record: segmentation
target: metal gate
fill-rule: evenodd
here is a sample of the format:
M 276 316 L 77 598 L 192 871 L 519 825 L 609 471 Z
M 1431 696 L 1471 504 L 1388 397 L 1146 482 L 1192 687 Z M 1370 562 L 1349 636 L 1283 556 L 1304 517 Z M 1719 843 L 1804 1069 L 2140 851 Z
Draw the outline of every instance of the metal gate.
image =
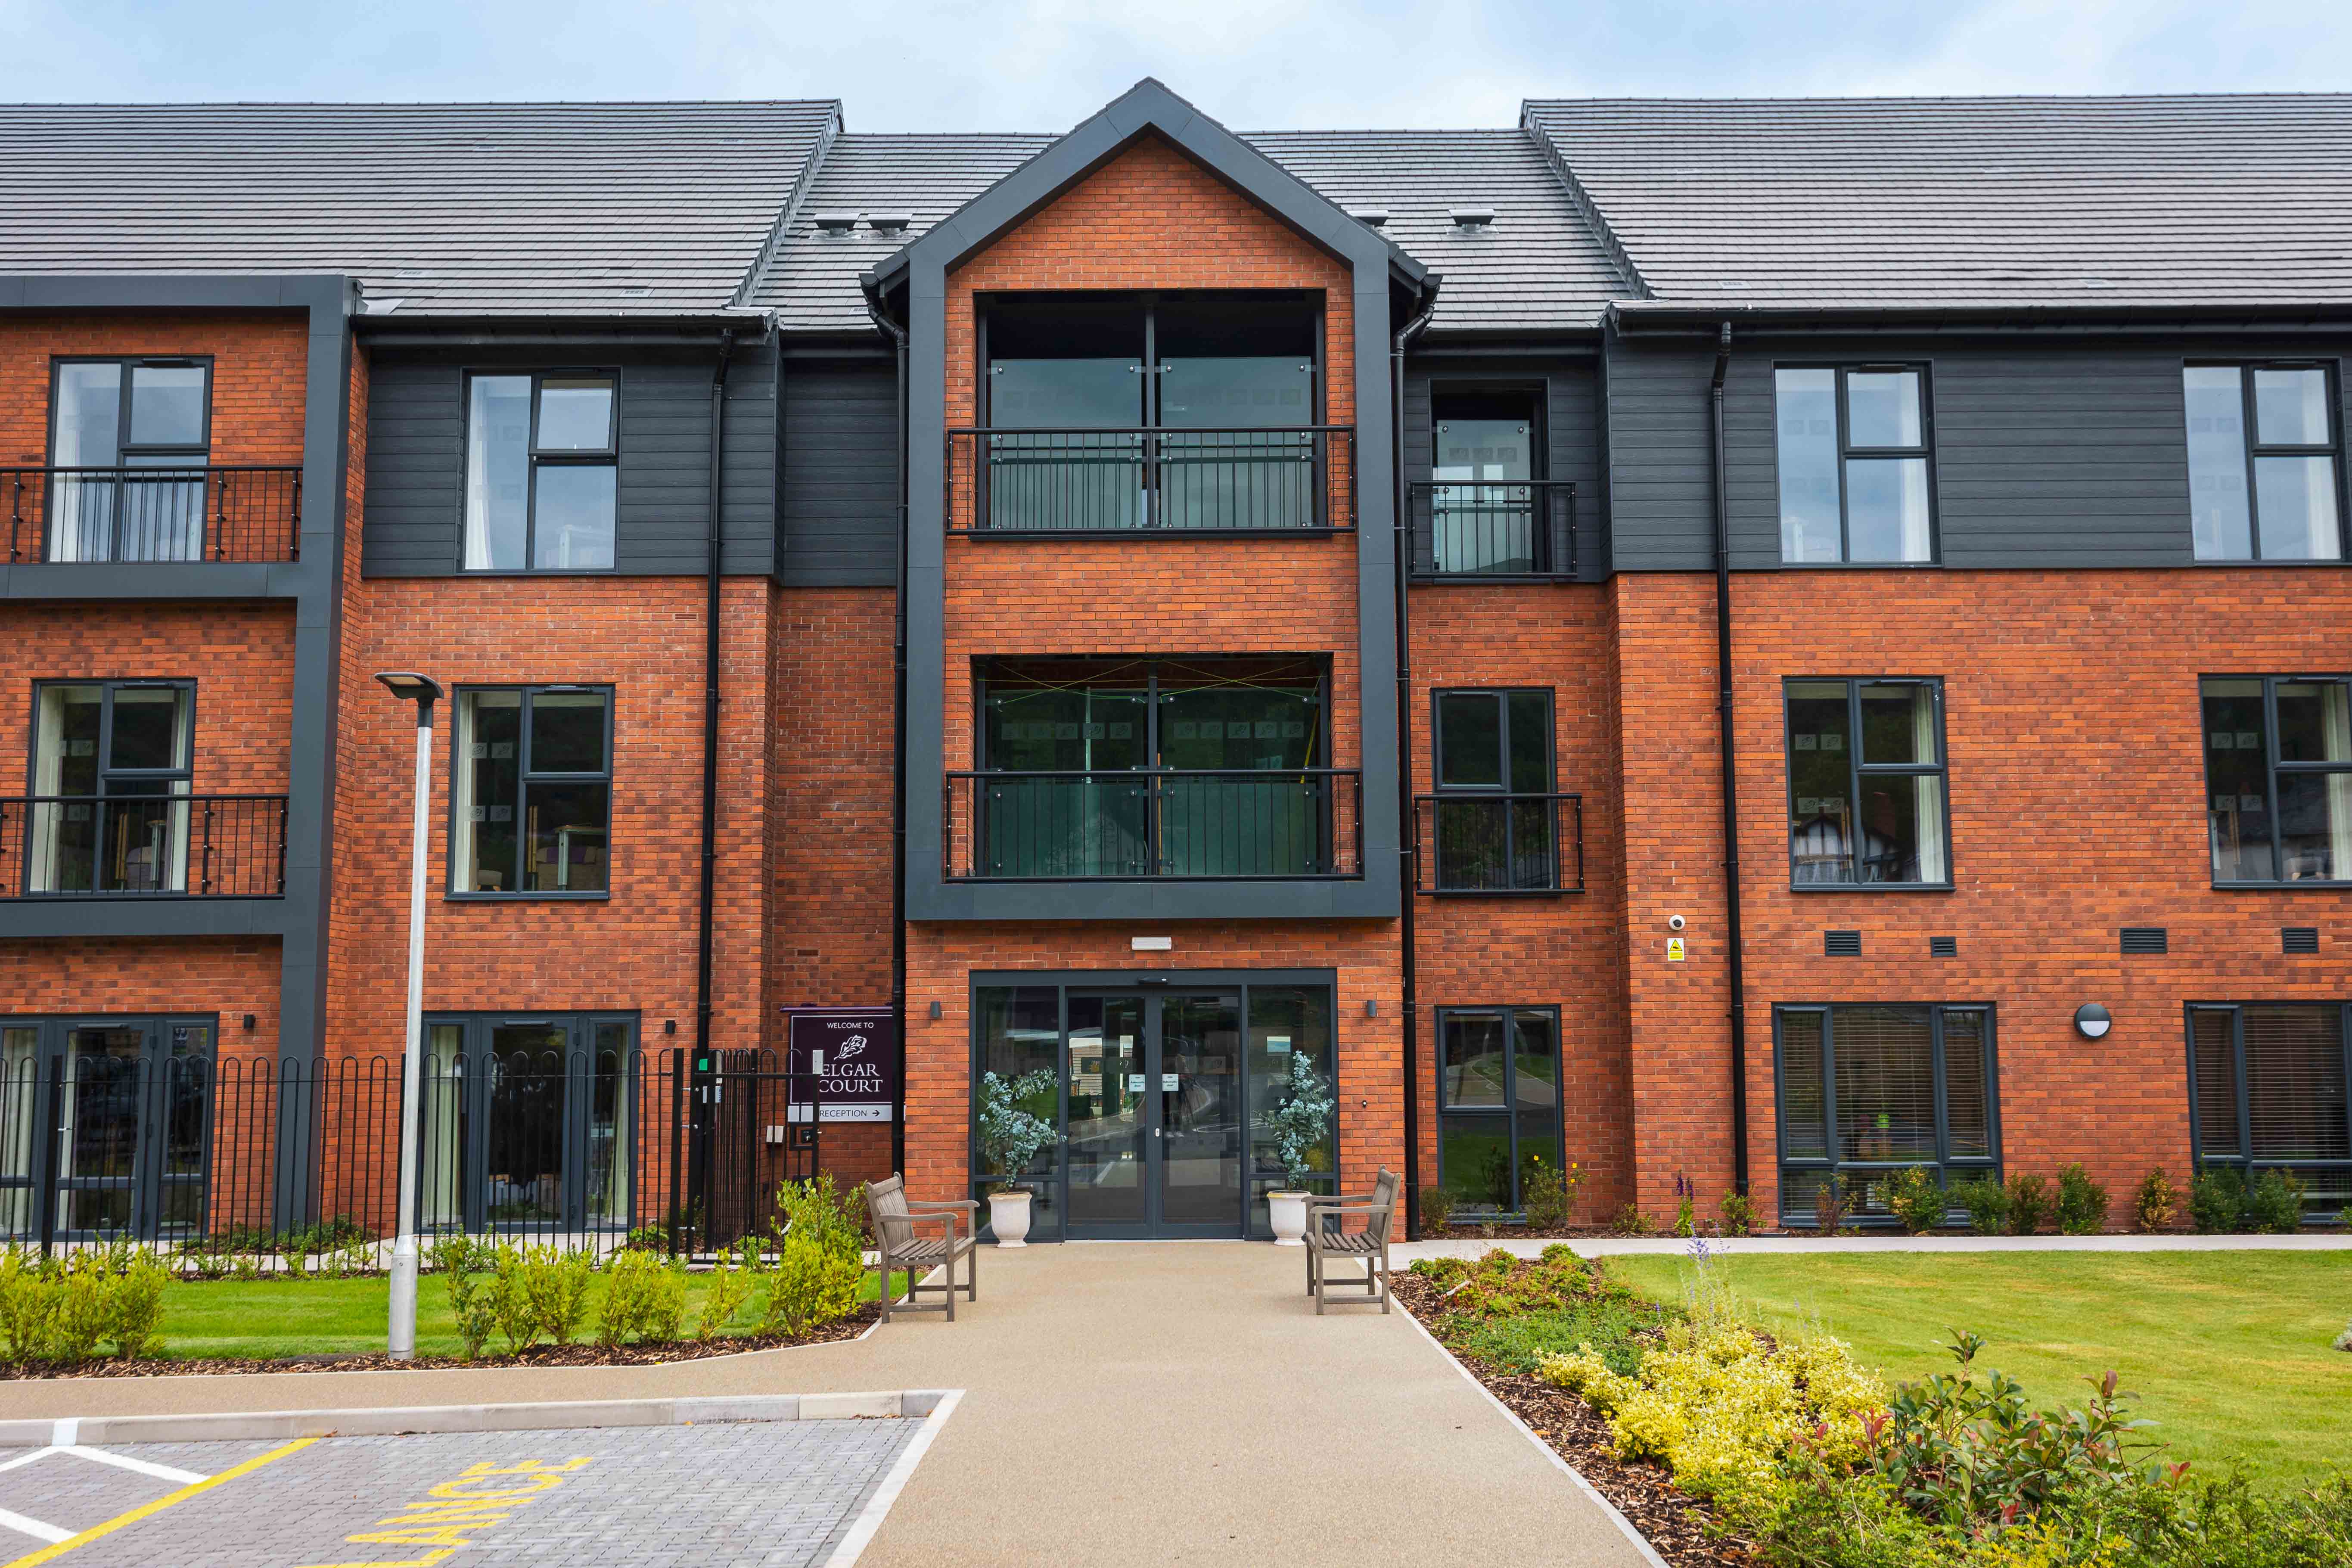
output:
M 689 1167 L 672 1188 L 688 1193 L 696 1251 L 706 1255 L 734 1245 L 743 1236 L 767 1234 L 777 1221 L 776 1194 L 783 1182 L 813 1180 L 821 1169 L 815 1075 L 790 1071 L 782 1053 L 763 1049 L 714 1050 L 697 1058 L 692 1072 L 672 1076 L 680 1124 L 688 1125 L 691 1133 L 679 1152 Z

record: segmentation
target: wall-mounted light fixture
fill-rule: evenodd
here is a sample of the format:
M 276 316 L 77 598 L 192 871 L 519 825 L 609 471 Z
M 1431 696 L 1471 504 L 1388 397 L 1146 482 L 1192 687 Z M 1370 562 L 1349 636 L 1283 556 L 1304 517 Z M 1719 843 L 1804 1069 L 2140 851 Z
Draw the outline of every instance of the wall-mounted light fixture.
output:
M 929 1018 L 935 1020 L 941 1018 L 942 1015 L 942 1005 L 938 1000 L 934 1000 L 929 1003 Z
M 2074 1016 L 2074 1023 L 2078 1032 L 2086 1038 L 2095 1040 L 2105 1037 L 2112 1028 L 2113 1021 L 2108 1009 L 2101 1004 L 2087 1003 L 2077 1008 Z
M 1365 1007 L 1365 1016 L 1369 1018 L 1376 1018 L 1378 1015 L 1378 1004 L 1376 998 L 1367 998 Z
M 248 1013 L 242 1016 L 242 1028 L 247 1032 L 253 1032 L 257 1027 L 257 1019 L 256 1015 Z
M 677 1019 L 669 1019 L 665 1021 L 663 1032 L 666 1036 L 675 1036 L 677 1030 Z

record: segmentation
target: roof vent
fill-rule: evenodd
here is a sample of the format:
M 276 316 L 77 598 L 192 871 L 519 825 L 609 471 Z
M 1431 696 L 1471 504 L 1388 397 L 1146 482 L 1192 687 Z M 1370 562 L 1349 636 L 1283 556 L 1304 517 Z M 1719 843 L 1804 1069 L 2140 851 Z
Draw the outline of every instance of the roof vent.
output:
M 1824 930 L 1824 956 L 1862 956 L 1862 933 L 1858 931 Z
M 1347 209 L 1350 216 L 1370 226 L 1381 227 L 1387 225 L 1391 216 L 1390 209 L 1384 207 L 1366 206 Z
M 884 233 L 895 233 L 904 231 L 911 226 L 914 216 L 908 213 L 893 212 L 868 215 L 866 221 L 874 231 Z
M 813 217 L 817 230 L 828 234 L 845 234 L 854 229 L 859 220 L 860 214 L 845 212 L 818 212 Z
M 2168 932 L 2167 928 L 2120 928 L 2120 952 L 2126 955 L 2146 955 L 2168 953 Z
M 1449 209 L 1449 218 L 1457 228 L 1473 231 L 1492 226 L 1496 217 L 1496 210 L 1490 207 L 1458 207 Z
M 2282 931 L 2283 952 L 2289 954 L 2315 954 L 2319 950 L 2319 935 L 2317 927 L 2284 927 Z

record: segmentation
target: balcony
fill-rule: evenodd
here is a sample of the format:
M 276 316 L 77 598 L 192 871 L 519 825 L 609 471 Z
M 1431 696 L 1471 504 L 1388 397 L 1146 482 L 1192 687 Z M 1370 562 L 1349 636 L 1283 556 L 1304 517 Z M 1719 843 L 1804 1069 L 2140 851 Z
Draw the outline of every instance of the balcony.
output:
M 1135 537 L 1140 535 L 1300 535 L 1350 531 L 1356 522 L 1353 429 L 1350 426 L 1238 428 L 959 428 L 947 432 L 946 514 L 949 531 L 978 537 Z
M 150 795 L 0 797 L 0 899 L 278 898 L 285 892 L 287 795 Z
M 1351 879 L 1362 876 L 1361 776 L 1356 770 L 1307 768 L 1257 771 L 1142 769 L 1084 772 L 961 772 L 949 773 L 945 788 L 944 876 L 952 880 L 1047 880 L 1173 879 Z
M 12 563 L 281 563 L 297 559 L 300 529 L 301 468 L 298 465 L 0 468 L 8 510 L 8 560 Z
M 1521 481 L 1499 482 L 1423 482 L 1411 485 L 1410 538 L 1411 573 L 1415 580 L 1478 583 L 1571 580 L 1575 572 L 1576 485 L 1568 481 Z
M 1416 892 L 1444 895 L 1552 895 L 1584 891 L 1580 795 L 1510 793 L 1444 793 L 1416 797 L 1415 831 Z

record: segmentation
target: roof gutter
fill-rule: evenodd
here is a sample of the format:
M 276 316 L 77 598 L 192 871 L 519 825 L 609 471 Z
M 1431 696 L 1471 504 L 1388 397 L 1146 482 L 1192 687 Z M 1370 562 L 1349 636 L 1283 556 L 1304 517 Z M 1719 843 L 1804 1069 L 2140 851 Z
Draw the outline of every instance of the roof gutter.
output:
M 2321 302 L 2230 306 L 2079 303 L 1858 306 L 1850 304 L 1757 304 L 1617 300 L 1607 308 L 1611 325 L 1622 336 L 1712 331 L 1727 321 L 1738 323 L 1743 335 L 1861 328 L 2100 331 L 2295 330 L 2322 326 L 2352 327 L 2352 303 Z
M 1391 374 L 1394 545 L 1392 566 L 1394 600 L 1401 910 L 1400 920 L 1403 1089 L 1403 1133 L 1408 1180 L 1405 1184 L 1407 1240 L 1418 1238 L 1420 1233 L 1418 1009 L 1415 946 L 1418 827 L 1413 804 L 1412 706 L 1408 580 L 1411 553 L 1409 495 L 1403 462 L 1402 418 L 1407 347 L 1427 328 L 1436 308 L 1443 275 L 1428 271 L 1415 286 L 1419 310 L 1393 334 Z
M 1732 341 L 1732 323 L 1721 321 L 1710 385 L 1710 437 L 1716 556 L 1716 604 L 1719 740 L 1729 994 L 1731 1107 L 1735 1191 L 1744 1197 L 1749 1192 L 1745 988 L 1738 817 L 1735 758 L 1731 590 L 1726 449 L 1725 388 Z
M 879 279 L 871 270 L 859 279 L 868 314 L 895 346 L 897 438 L 894 444 L 897 496 L 896 568 L 893 656 L 892 949 L 890 1005 L 897 1022 L 902 1062 L 907 1051 L 907 951 L 906 926 L 908 615 L 909 483 L 908 451 L 909 404 L 908 328 L 889 312 Z M 891 1171 L 902 1172 L 905 1165 L 905 1071 L 896 1074 L 891 1124 Z

